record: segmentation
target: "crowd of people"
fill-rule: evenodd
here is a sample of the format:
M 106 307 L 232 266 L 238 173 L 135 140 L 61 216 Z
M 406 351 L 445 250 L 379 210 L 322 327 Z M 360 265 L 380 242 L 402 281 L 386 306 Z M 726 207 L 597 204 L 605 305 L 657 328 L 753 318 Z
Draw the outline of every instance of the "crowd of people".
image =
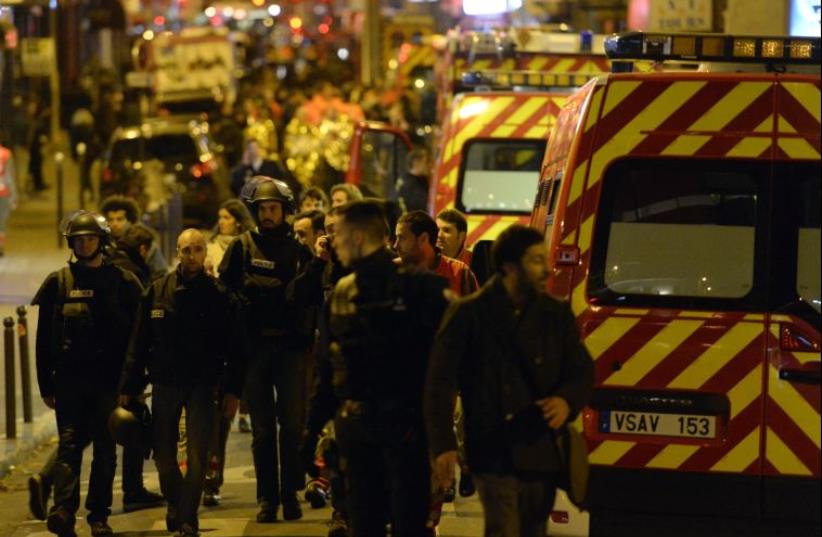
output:
M 178 236 L 175 262 L 170 270 L 132 199 L 116 196 L 101 203 L 100 214 L 79 210 L 65 224 L 65 235 L 74 259 L 46 279 L 33 302 L 40 306 L 37 339 L 37 371 L 41 397 L 56 413 L 60 444 L 50 463 L 32 480 L 31 509 L 57 536 L 73 536 L 80 495 L 80 470 L 83 448 L 94 445 L 86 507 L 92 536 L 113 535 L 110 524 L 116 441 L 123 444 L 124 510 L 166 505 L 166 529 L 187 536 L 199 533 L 198 507 L 219 505 L 227 436 L 242 401 L 250 416 L 259 524 L 302 518 L 301 490 L 314 507 L 330 499 L 334 510 L 329 532 L 333 537 L 385 535 L 387 523 L 393 536 L 435 535 L 443 502 L 479 491 L 486 518 L 486 535 L 543 535 L 559 471 L 552 435 L 580 411 L 592 389 L 592 362 L 579 339 L 570 309 L 541 292 L 548 270 L 544 240 L 536 230 L 514 225 L 497 239 L 492 252 L 495 274 L 480 289 L 465 246 L 467 222 L 459 211 L 447 210 L 433 218 L 419 209 L 393 216 L 386 201 L 364 197 L 353 184 L 336 184 L 328 194 L 319 188 L 306 188 L 297 199 L 286 182 L 257 175 L 243 183 L 239 198 L 223 202 L 212 234 L 188 228 Z M 152 451 L 163 495 L 144 489 L 142 460 Z M 527 422 L 528 440 L 511 432 L 522 429 Z M 184 465 L 177 456 L 184 435 Z M 150 384 L 151 422 L 147 422 Z

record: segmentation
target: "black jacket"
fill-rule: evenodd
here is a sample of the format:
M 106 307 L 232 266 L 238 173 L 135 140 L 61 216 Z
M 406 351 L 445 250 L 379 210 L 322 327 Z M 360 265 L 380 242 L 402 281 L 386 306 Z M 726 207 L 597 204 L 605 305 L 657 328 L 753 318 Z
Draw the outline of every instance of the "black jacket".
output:
M 569 306 L 540 292 L 518 316 L 499 277 L 495 276 L 478 292 L 454 303 L 446 314 L 433 346 L 425 391 L 425 416 L 431 451 L 434 456 L 456 448 L 453 426 L 454 399 L 458 390 L 461 394 L 465 419 L 465 443 L 469 467 L 475 472 L 511 472 L 511 457 L 503 426 L 506 415 L 515 414 L 537 399 L 552 396 L 562 396 L 570 406 L 572 419 L 589 400 L 593 383 L 593 363 L 579 336 L 574 317 Z M 523 369 L 526 365 L 531 380 L 525 380 Z M 532 384 L 540 392 L 532 395 Z
M 446 280 L 434 274 L 396 265 L 390 252 L 382 249 L 356 262 L 353 267 L 354 272 L 344 277 L 337 283 L 330 300 L 330 347 L 335 393 L 338 399 L 360 401 L 377 416 L 395 421 L 405 419 L 416 421 L 422 419 L 422 394 L 429 353 L 435 332 L 447 304 L 444 291 L 447 287 Z
M 228 247 L 219 268 L 220 278 L 239 298 L 243 309 L 246 325 L 251 336 L 270 335 L 287 337 L 295 346 L 305 348 L 310 342 L 311 334 L 309 329 L 304 326 L 311 314 L 312 304 L 308 297 L 313 293 L 302 288 L 311 283 L 301 276 L 306 270 L 312 257 L 310 250 L 296 239 L 286 223 L 273 230 L 262 234 L 255 231 L 249 231 L 233 240 Z
M 134 274 L 140 281 L 143 287 L 147 287 L 151 283 L 152 279 L 151 269 L 136 250 L 126 247 L 117 247 L 110 245 L 104 250 L 104 254 L 110 263 Z
M 311 438 L 315 438 L 329 420 L 333 419 L 339 404 L 333 385 L 333 369 L 330 358 L 329 349 L 331 338 L 329 325 L 330 321 L 330 312 L 327 301 L 338 281 L 351 272 L 334 259 L 325 262 L 316 257 L 311 263 L 306 274 L 308 276 L 317 275 L 313 290 L 318 293 L 316 328 L 317 335 L 315 349 L 315 378 L 312 392 L 310 396 L 306 428 L 308 434 Z
M 120 393 L 134 396 L 141 392 L 146 368 L 153 384 L 179 387 L 188 386 L 216 386 L 221 383 L 226 392 L 241 396 L 243 372 L 243 352 L 239 346 L 244 340 L 237 302 L 229 290 L 218 280 L 204 272 L 190 280 L 184 280 L 179 268 L 150 286 L 143 295 L 135 327 L 130 340 L 128 354 L 121 381 Z
M 31 303 L 39 306 L 36 346 L 36 363 L 39 388 L 42 397 L 54 396 L 55 379 L 85 380 L 99 386 L 101 390 L 115 391 L 126 353 L 128 339 L 137 309 L 142 288 L 134 275 L 106 262 L 100 268 L 90 268 L 77 263 L 70 263 L 67 269 L 51 273 L 46 279 Z M 64 270 L 70 271 L 70 275 L 59 275 Z

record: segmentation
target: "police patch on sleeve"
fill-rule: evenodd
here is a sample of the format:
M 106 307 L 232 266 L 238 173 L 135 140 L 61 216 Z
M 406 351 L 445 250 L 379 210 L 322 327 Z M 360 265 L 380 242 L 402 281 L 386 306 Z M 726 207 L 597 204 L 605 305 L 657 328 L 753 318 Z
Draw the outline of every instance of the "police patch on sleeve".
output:
M 162 309 L 152 309 L 151 312 L 151 318 L 154 319 L 160 319 L 164 318 L 164 313 L 166 312 Z

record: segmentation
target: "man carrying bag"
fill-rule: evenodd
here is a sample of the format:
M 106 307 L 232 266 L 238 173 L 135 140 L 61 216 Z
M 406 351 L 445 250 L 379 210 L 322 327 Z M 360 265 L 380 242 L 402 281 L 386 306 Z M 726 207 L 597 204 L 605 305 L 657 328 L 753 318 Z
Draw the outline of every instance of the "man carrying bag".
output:
M 466 453 L 470 469 L 474 475 L 485 512 L 485 537 L 544 537 L 547 518 L 552 509 L 557 485 L 565 479 L 567 454 L 559 453 L 557 436 L 589 400 L 593 384 L 593 363 L 580 339 L 570 307 L 551 298 L 542 290 L 548 274 L 547 252 L 542 235 L 537 230 L 514 224 L 500 235 L 492 249 L 495 274 L 480 291 L 453 304 L 445 315 L 432 351 L 425 390 L 425 416 L 435 474 L 442 483 L 452 482 L 457 457 L 451 417 L 456 393 L 461 393 L 464 408 Z

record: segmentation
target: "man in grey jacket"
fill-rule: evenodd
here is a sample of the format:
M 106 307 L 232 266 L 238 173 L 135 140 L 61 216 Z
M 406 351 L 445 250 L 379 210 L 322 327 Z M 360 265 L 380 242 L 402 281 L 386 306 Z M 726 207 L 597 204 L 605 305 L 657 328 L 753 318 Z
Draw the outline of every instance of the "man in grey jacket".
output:
M 560 464 L 553 435 L 578 413 L 590 397 L 593 381 L 593 363 L 579 336 L 570 307 L 551 298 L 543 290 L 548 273 L 547 252 L 543 237 L 537 230 L 514 224 L 500 235 L 492 249 L 495 274 L 480 291 L 452 304 L 444 318 L 432 350 L 425 389 L 425 417 L 435 474 L 443 485 L 453 481 L 457 455 L 452 416 L 456 392 L 461 394 L 465 419 L 465 446 L 468 465 L 475 478 L 485 514 L 485 537 L 541 537 L 545 535 L 547 518 L 553 505 Z

